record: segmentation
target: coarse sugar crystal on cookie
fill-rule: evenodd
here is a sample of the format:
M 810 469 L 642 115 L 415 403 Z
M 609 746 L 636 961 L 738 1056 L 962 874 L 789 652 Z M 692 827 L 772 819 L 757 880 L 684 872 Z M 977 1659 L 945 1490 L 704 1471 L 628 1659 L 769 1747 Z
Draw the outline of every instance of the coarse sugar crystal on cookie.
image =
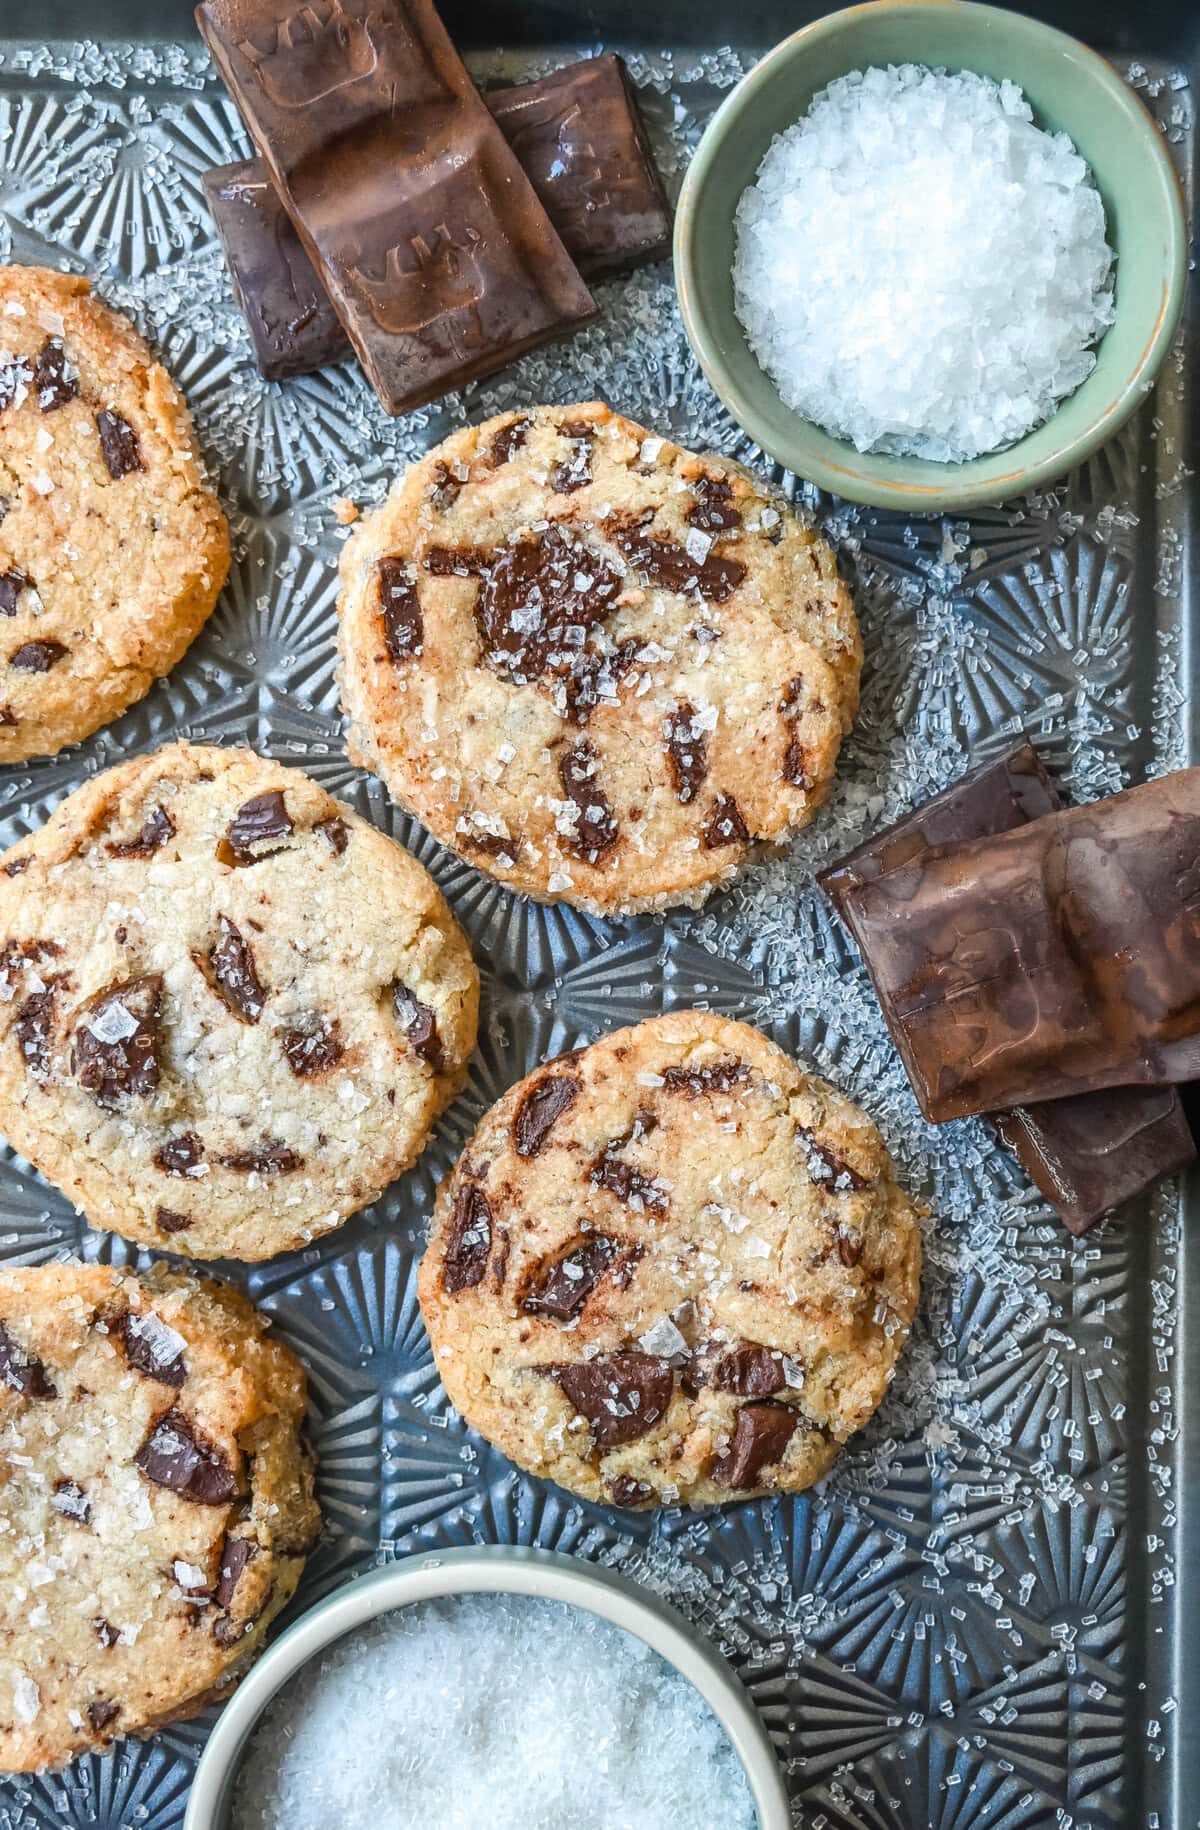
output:
M 829 547 L 786 500 L 739 465 L 710 454 L 693 455 L 598 404 L 522 409 L 457 433 L 408 470 L 345 546 L 339 607 L 343 694 L 353 758 L 381 775 L 394 797 L 464 858 L 519 891 L 605 914 L 696 902 L 737 873 L 759 841 L 779 841 L 807 823 L 830 792 L 840 742 L 856 714 L 862 650 L 852 606 Z
M 0 1270 L 0 1771 L 29 1772 L 59 1765 L 81 1752 L 188 1717 L 226 1693 L 261 1647 L 270 1623 L 291 1598 L 319 1525 L 309 1453 L 300 1436 L 307 1396 L 304 1372 L 290 1350 L 264 1337 L 264 1324 L 246 1299 L 228 1286 L 157 1269 L 141 1278 L 108 1266 L 65 1262 Z
M 445 1390 L 467 1421 L 522 1467 L 588 1498 L 624 1506 L 705 1505 L 806 1488 L 828 1470 L 842 1444 L 868 1421 L 887 1388 L 915 1312 L 921 1259 L 917 1210 L 898 1185 L 878 1130 L 858 1107 L 747 1025 L 689 1010 L 651 1019 L 547 1063 L 512 1089 L 487 1113 L 440 1192 L 419 1278 L 420 1300 Z
M 427 872 L 397 843 L 335 801 L 306 776 L 243 750 L 175 745 L 110 770 L 69 796 L 45 827 L 0 858 L 0 1131 L 102 1229 L 193 1257 L 259 1259 L 308 1244 L 374 1198 L 419 1155 L 435 1119 L 463 1083 L 476 1032 L 479 981 L 464 937 Z
M 51 754 L 83 738 L 139 700 L 178 660 L 210 614 L 230 567 L 226 518 L 203 479 L 191 418 L 181 393 L 127 320 L 94 297 L 85 278 L 35 268 L 0 266 L 0 763 Z

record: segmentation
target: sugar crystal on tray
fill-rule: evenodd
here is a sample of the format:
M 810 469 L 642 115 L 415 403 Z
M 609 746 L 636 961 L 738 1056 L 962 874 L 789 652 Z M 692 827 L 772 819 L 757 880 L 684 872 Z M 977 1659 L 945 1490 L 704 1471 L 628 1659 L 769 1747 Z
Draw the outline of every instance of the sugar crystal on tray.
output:
M 1096 365 L 1093 347 L 1113 320 L 1113 262 L 1100 195 L 1069 137 L 1036 128 L 1029 104 L 1014 83 L 908 65 L 849 73 L 816 96 L 806 116 L 775 138 L 738 206 L 734 272 L 736 307 L 754 352 L 788 406 L 859 448 L 957 463 L 1009 445 L 1049 417 Z
M 740 1762 L 717 1719 L 697 1691 L 644 1643 L 591 1613 L 537 1597 L 470 1595 L 396 1610 L 336 1643 L 301 1671 L 267 1710 L 254 1736 L 237 1783 L 231 1819 L 233 1830 L 442 1830 L 466 1824 L 489 1830 L 754 1830 L 757 1818 Z

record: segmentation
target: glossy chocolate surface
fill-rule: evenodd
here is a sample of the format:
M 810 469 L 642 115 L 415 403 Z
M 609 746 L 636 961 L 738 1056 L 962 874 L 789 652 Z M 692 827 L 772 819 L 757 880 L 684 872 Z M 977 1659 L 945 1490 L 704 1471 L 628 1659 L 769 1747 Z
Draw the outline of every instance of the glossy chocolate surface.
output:
M 204 175 L 204 187 L 232 279 L 234 293 L 246 319 L 260 372 L 268 379 L 283 379 L 347 359 L 351 352 L 349 341 L 309 258 L 270 181 L 265 164 L 257 158 L 215 168 Z
M 474 87 L 429 0 L 203 0 L 196 13 L 199 28 L 381 404 L 389 413 L 402 413 L 508 363 L 524 351 L 570 331 L 595 315 L 595 305 L 511 150 Z
M 1196 1150 L 1178 1097 L 1173 1088 L 1114 1087 L 995 1113 L 992 1120 L 1031 1178 L 1073 1232 L 1081 1233 L 1121 1202 L 1193 1160 Z M 820 880 L 861 945 L 853 892 L 894 870 L 919 864 L 933 848 L 1002 833 L 1057 811 L 1061 801 L 1031 744 L 1023 743 L 995 762 L 983 765 L 842 860 Z M 880 982 L 873 955 L 865 955 L 886 1015 L 899 1043 L 887 987 Z
M 571 65 L 541 81 L 497 91 L 483 98 L 509 141 L 571 257 L 584 274 L 608 274 L 668 255 L 672 218 L 621 58 L 609 53 Z M 295 375 L 346 359 L 351 348 L 307 251 L 276 194 L 263 160 L 253 159 L 209 171 L 204 181 L 239 303 L 246 315 L 260 371 L 271 380 Z
M 490 93 L 485 99 L 577 265 L 589 278 L 617 272 L 670 254 L 672 217 L 622 59 L 610 53 L 569 65 L 537 82 Z

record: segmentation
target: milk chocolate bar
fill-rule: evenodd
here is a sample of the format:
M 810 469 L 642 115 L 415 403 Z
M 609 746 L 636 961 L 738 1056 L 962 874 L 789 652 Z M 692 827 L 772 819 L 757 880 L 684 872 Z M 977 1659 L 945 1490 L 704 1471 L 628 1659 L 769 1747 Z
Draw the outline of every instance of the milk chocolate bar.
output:
M 1185 770 L 1092 804 L 1052 813 L 995 838 L 939 846 L 847 891 L 844 903 L 922 1109 L 935 1122 L 1118 1086 L 1177 1083 L 1200 1076 L 1200 770 Z
M 668 255 L 671 244 L 671 213 L 623 61 L 610 53 L 571 64 L 536 82 L 492 92 L 484 98 L 531 181 L 571 257 L 588 278 L 613 273 Z
M 594 303 L 511 150 L 474 88 L 429 0 L 201 0 L 196 22 L 384 410 L 399 414 L 511 362 L 521 352 L 564 334 L 595 316 Z
M 1119 1204 L 1192 1161 L 1197 1153 L 1175 1088 L 1119 1087 L 992 1114 L 992 1122 L 1027 1174 L 1073 1233 L 1081 1234 Z M 998 834 L 1055 812 L 1062 802 L 1031 743 L 1024 742 L 996 761 L 981 766 L 852 853 L 822 877 L 821 884 L 853 929 L 853 914 L 846 907 L 848 892 L 900 866 L 921 860 L 933 847 Z
M 521 161 L 569 254 L 585 276 L 610 273 L 663 257 L 670 250 L 671 216 L 622 60 L 612 53 L 573 64 L 541 81 L 493 92 L 483 98 Z M 351 349 L 308 254 L 277 197 L 263 160 L 253 159 L 211 170 L 203 179 L 237 297 L 247 319 L 260 371 L 270 380 L 288 377 L 346 359 Z
M 204 175 L 203 183 L 231 277 L 234 294 L 245 316 L 259 369 L 267 379 L 284 379 L 344 360 L 351 353 L 349 341 L 310 260 L 260 160 L 252 159 L 216 167 Z

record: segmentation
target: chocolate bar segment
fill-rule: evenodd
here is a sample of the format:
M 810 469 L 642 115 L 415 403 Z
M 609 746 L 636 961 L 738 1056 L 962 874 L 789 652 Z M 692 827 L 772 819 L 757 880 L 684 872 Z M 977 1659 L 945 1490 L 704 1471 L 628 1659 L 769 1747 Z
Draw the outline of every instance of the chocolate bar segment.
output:
M 623 61 L 612 53 L 571 64 L 537 82 L 493 92 L 484 98 L 525 170 L 573 260 L 589 278 L 619 272 L 643 262 L 664 258 L 671 250 L 672 216 Z
M 1008 833 L 972 842 L 939 846 L 845 892 L 845 908 L 872 974 L 922 1110 L 934 1122 L 1123 1085 L 1165 1085 L 1200 1076 L 1200 770 L 1189 769 L 1083 807 L 1052 813 Z
M 500 90 L 483 97 L 520 160 L 569 253 L 583 274 L 607 274 L 666 256 L 670 249 L 671 215 L 621 58 L 608 54 L 572 65 L 537 83 Z M 346 359 L 351 347 L 310 258 L 274 190 L 264 161 L 256 158 L 209 171 L 204 182 L 237 297 L 246 316 L 260 370 L 269 379 L 286 378 Z
M 1081 1234 L 1119 1204 L 1194 1160 L 1196 1147 L 1175 1089 L 1121 1087 L 997 1113 L 991 1120 L 1028 1175 L 1073 1233 Z M 821 878 L 821 885 L 854 931 L 853 910 L 846 905 L 849 892 L 895 868 L 918 861 L 933 847 L 998 834 L 1056 811 L 1062 803 L 1033 746 L 1026 741 L 995 762 L 981 766 L 852 853 Z
M 997 1113 L 992 1120 L 1003 1142 L 1013 1151 L 1027 1174 L 1073 1234 L 1080 1235 L 1121 1203 L 1196 1160 L 1196 1149 L 1182 1104 L 1174 1087 L 1114 1088 Z
M 197 23 L 375 391 L 388 413 L 402 413 L 506 364 L 524 351 L 565 333 L 595 316 L 595 305 L 507 143 L 480 99 L 429 0 L 201 0 Z
M 309 258 L 272 185 L 262 160 L 252 159 L 218 167 L 205 174 L 203 182 L 233 284 L 234 293 L 246 319 L 260 372 L 268 379 L 285 379 L 347 358 L 351 353 L 349 341 Z

